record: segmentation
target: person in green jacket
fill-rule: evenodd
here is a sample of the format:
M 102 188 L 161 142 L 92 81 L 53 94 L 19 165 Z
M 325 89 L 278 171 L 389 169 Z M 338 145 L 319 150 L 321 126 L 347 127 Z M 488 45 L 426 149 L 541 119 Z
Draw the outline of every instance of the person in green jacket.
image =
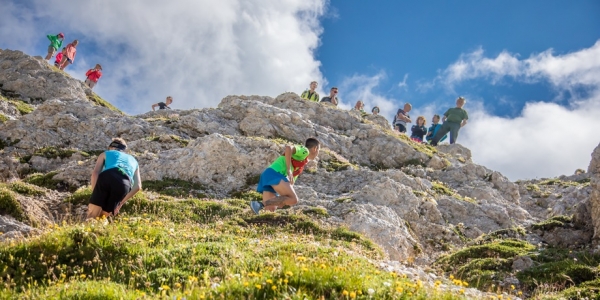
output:
M 62 43 L 64 39 L 64 33 L 60 33 L 56 35 L 47 35 L 47 37 L 50 41 L 50 45 L 48 47 L 48 52 L 45 58 L 45 60 L 49 60 L 53 57 L 55 52 L 56 52 L 62 47 Z
M 466 102 L 466 101 L 463 97 L 459 97 L 456 101 L 456 107 L 448 109 L 444 114 L 443 123 L 439 131 L 436 133 L 431 142 L 431 146 L 436 146 L 439 141 L 450 131 L 450 144 L 454 144 L 456 142 L 460 128 L 466 125 L 468 120 L 468 115 L 467 111 L 462 108 Z

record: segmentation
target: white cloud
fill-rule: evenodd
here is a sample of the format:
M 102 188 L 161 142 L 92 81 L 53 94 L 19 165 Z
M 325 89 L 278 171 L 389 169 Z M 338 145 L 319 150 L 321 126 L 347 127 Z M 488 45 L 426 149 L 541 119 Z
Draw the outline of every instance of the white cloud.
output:
M 583 87 L 589 92 L 583 96 L 572 92 L 568 107 L 561 106 L 551 101 L 529 101 L 517 118 L 503 118 L 491 115 L 483 109 L 482 100 L 472 95 L 466 107 L 470 114 L 470 123 L 460 131 L 459 142 L 472 150 L 474 161 L 490 168 L 500 171 L 512 179 L 557 176 L 563 174 L 571 174 L 578 168 L 586 169 L 590 159 L 590 154 L 600 141 L 597 132 L 600 127 L 600 51 L 600 40 L 591 47 L 563 55 L 552 55 L 552 49 L 519 61 L 518 56 L 503 52 L 495 58 L 485 58 L 481 50 L 461 56 L 458 61 L 447 68 L 437 80 L 451 86 L 466 80 L 484 77 L 493 83 L 506 77 L 525 82 L 549 82 L 560 95 L 566 90 L 571 91 Z
M 407 81 L 408 77 L 408 73 L 406 73 L 403 78 L 403 79 L 399 84 L 398 82 L 398 87 L 400 87 L 406 89 L 408 86 Z
M 151 104 L 163 100 L 168 94 L 174 97 L 174 107 L 181 108 L 216 106 L 222 97 L 231 94 L 255 94 L 275 96 L 286 91 L 302 92 L 313 79 L 323 84 L 324 79 L 319 70 L 320 62 L 314 59 L 313 51 L 319 46 L 321 30 L 319 20 L 326 8 L 327 0 L 233 0 L 213 1 L 207 0 L 151 1 L 133 0 L 59 1 L 37 0 L 28 7 L 9 5 L 9 21 L 3 20 L 2 37 L 6 28 L 23 28 L 25 42 L 22 38 L 16 48 L 25 50 L 33 54 L 42 54 L 46 49 L 32 49 L 30 39 L 44 39 L 46 34 L 63 31 L 68 43 L 76 38 L 80 40 L 79 53 L 74 65 L 66 69 L 78 78 L 96 63 L 103 64 L 104 74 L 95 91 L 128 112 L 137 113 L 149 110 Z M 94 48 L 93 53 L 83 51 L 84 47 Z M 50 30 L 47 24 L 54 24 Z
M 339 86 L 340 100 L 341 104 L 339 106 L 345 109 L 352 109 L 358 100 L 362 100 L 365 104 L 365 109 L 369 114 L 374 106 L 379 106 L 381 115 L 385 116 L 389 121 L 393 120 L 393 117 L 398 108 L 398 103 L 401 101 L 379 94 L 375 90 L 387 76 L 385 72 L 381 71 L 379 73 L 373 76 L 361 75 L 356 75 L 345 78 Z

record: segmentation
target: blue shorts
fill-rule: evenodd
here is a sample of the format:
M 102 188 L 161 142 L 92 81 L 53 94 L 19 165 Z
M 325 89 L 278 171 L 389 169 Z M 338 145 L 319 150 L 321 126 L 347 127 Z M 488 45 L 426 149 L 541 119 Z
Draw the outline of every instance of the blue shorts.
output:
M 262 193 L 265 191 L 277 194 L 275 190 L 274 190 L 272 186 L 277 185 L 283 180 L 286 182 L 290 182 L 287 177 L 277 172 L 273 169 L 269 167 L 261 173 L 257 188 L 257 192 Z
M 74 62 L 72 60 L 67 57 L 67 61 L 72 64 Z

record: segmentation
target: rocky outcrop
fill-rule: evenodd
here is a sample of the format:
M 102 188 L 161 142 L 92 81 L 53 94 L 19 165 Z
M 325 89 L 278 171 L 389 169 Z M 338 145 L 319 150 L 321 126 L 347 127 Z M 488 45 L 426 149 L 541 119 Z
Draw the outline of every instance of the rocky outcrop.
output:
M 594 235 L 593 237 L 595 244 L 600 244 L 600 145 L 597 146 L 592 154 L 592 159 L 588 168 L 588 172 L 586 172 L 590 174 L 590 185 L 592 190 L 590 195 L 591 213 L 591 217 L 594 229 Z

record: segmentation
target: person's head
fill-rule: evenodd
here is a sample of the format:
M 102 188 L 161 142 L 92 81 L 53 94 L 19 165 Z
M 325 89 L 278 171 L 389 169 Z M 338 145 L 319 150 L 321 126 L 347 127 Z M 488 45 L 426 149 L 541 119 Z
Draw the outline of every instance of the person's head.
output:
M 310 84 L 310 88 L 311 90 L 315 90 L 317 88 L 318 84 L 316 81 L 312 81 Z
M 355 109 L 360 110 L 362 110 L 364 108 L 364 104 L 363 101 L 359 100 L 358 100 L 355 105 Z
M 64 40 L 64 34 L 63 33 L 60 33 L 57 35 L 58 39 L 62 40 L 60 41 Z
M 332 87 L 330 90 L 330 97 L 332 97 L 332 98 L 336 96 L 337 96 L 338 90 L 338 88 L 336 87 Z
M 458 108 L 462 108 L 466 102 L 466 99 L 463 97 L 458 97 L 456 101 L 456 105 Z
M 434 124 L 438 124 L 440 120 L 440 116 L 437 114 L 435 114 L 432 119 L 432 123 Z
M 78 44 L 78 40 L 74 40 L 72 43 L 73 46 L 77 46 Z
M 100 70 L 102 70 L 102 68 L 100 64 L 96 64 L 95 69 Z
M 376 106 L 372 108 L 372 112 L 374 115 L 378 115 L 380 111 L 380 110 L 378 106 Z
M 424 116 L 419 116 L 416 121 L 416 124 L 419 126 L 424 126 L 426 124 L 426 120 Z
M 308 138 L 305 142 L 305 147 L 309 149 L 309 154 L 308 159 L 312 160 L 313 159 L 319 154 L 320 146 L 320 142 L 315 138 Z
M 405 103 L 403 108 L 404 112 L 408 112 L 412 109 L 412 105 L 409 103 Z
M 169 105 L 173 102 L 173 98 L 170 96 L 169 95 L 166 99 L 166 104 Z
M 108 149 L 111 150 L 125 151 L 127 149 L 127 145 L 124 139 L 120 138 L 113 138 L 112 142 L 109 144 Z

